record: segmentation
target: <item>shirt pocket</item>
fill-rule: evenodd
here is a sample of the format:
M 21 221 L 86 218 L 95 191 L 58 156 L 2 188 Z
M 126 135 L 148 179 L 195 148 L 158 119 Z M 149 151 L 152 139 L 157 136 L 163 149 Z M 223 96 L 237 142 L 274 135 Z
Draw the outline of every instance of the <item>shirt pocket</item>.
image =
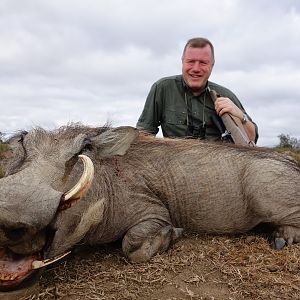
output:
M 186 113 L 187 112 L 183 111 L 167 110 L 169 109 L 165 110 L 165 122 L 169 124 L 177 124 L 175 125 L 182 124 L 180 125 L 186 124 Z

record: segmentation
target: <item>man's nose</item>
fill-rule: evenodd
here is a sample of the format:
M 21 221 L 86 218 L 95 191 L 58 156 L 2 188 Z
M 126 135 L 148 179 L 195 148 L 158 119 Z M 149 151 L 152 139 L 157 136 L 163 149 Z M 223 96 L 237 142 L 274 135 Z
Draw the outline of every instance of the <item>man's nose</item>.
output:
M 201 71 L 201 67 L 200 62 L 194 62 L 192 70 L 195 72 L 200 72 Z

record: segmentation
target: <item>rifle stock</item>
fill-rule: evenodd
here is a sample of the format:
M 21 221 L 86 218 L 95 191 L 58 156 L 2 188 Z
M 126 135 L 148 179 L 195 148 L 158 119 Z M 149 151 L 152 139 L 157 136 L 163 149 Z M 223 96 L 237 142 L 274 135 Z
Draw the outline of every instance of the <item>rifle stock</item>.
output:
M 227 131 L 231 136 L 235 144 L 239 145 L 250 146 L 255 147 L 255 146 L 254 142 L 250 140 L 246 132 L 245 131 L 241 122 L 238 118 L 233 116 L 228 113 L 224 113 L 221 117 L 222 120 L 225 126 Z M 210 94 L 213 101 L 214 103 L 217 99 L 217 93 L 213 90 L 209 89 Z

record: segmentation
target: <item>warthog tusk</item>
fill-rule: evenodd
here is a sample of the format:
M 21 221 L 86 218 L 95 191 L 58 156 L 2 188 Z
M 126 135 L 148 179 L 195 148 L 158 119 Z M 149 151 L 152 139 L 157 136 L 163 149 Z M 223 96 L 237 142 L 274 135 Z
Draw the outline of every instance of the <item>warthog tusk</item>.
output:
M 44 267 L 53 263 L 61 259 L 71 253 L 71 251 L 69 251 L 63 254 L 50 259 L 40 260 L 36 260 L 32 262 L 32 269 L 38 269 Z
M 85 155 L 80 155 L 78 156 L 83 162 L 84 166 L 84 170 L 82 175 L 80 179 L 76 185 L 69 191 L 65 194 L 64 200 L 66 201 L 71 200 L 79 200 L 82 196 L 90 187 L 92 183 L 94 176 L 94 167 L 93 163 L 89 157 Z

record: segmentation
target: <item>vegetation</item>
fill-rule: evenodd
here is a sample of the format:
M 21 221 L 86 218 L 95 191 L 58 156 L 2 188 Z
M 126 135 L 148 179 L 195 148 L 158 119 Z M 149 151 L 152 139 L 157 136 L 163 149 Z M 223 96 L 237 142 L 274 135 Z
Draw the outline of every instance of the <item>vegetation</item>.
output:
M 300 166 L 300 140 L 291 136 L 287 134 L 280 134 L 278 137 L 280 141 L 279 142 L 279 143 L 275 148 L 276 151 L 287 154 L 293 157 L 297 162 Z
M 9 145 L 5 143 L 1 143 L 0 141 L 0 156 L 2 159 L 2 153 L 8 150 L 9 150 Z
M 9 145 L 5 143 L 4 144 L 0 138 L 0 178 L 4 176 L 5 173 L 4 170 L 2 163 L 2 161 L 5 157 L 6 154 L 9 149 Z
M 296 149 L 300 150 L 300 140 L 299 140 L 296 138 L 289 136 L 291 135 L 285 134 L 281 134 L 277 137 L 280 139 L 280 142 L 278 146 L 280 148 L 285 148 Z
M 1 160 L 0 162 L 0 178 L 4 177 L 5 171 L 4 173 L 4 169 L 1 163 Z

